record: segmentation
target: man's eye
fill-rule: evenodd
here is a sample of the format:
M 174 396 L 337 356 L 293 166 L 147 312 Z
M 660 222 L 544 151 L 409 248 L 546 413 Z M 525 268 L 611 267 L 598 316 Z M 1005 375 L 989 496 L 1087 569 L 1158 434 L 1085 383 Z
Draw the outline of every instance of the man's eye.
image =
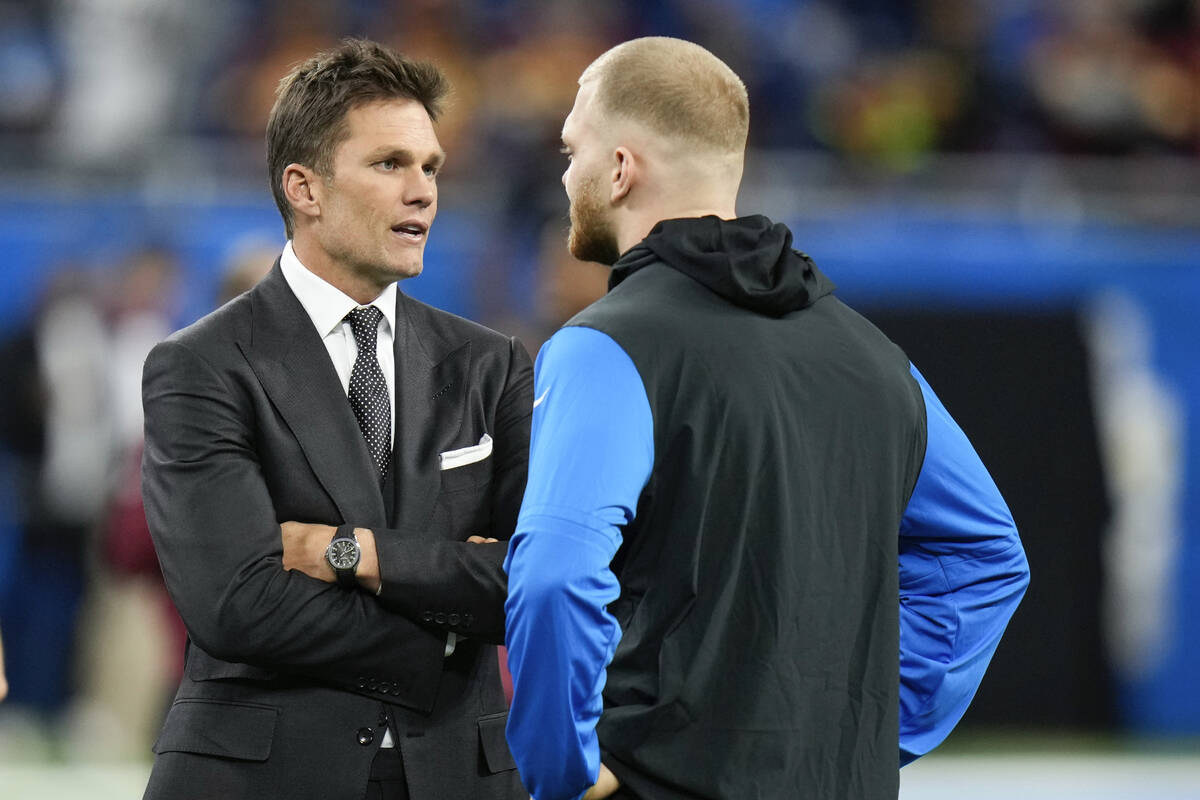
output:
M 394 159 L 387 159 L 382 161 L 378 162 L 378 166 L 379 166 L 386 171 L 390 171 L 396 168 L 396 163 Z
M 438 168 L 431 165 L 427 165 L 424 169 L 426 176 L 431 177 L 436 177 L 438 172 Z

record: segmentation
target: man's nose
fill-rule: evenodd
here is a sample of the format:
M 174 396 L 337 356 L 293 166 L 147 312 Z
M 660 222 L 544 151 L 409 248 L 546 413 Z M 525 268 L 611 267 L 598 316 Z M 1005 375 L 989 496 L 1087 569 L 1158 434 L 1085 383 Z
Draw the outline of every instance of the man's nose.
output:
M 420 170 L 416 178 L 406 183 L 404 202 L 408 205 L 417 205 L 424 208 L 432 204 L 436 198 L 436 183 L 433 177 Z

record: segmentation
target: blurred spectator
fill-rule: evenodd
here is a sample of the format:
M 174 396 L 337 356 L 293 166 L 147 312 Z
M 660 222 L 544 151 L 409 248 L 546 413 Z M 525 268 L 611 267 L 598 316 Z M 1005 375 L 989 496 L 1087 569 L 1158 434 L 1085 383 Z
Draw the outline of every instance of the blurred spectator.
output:
M 110 286 L 111 294 L 107 297 L 109 337 L 111 341 L 108 366 L 116 451 L 120 460 L 129 450 L 140 447 L 142 434 L 141 381 L 142 365 L 150 349 L 174 330 L 176 311 L 176 286 L 179 270 L 174 254 L 160 247 L 146 247 L 130 256 L 120 268 Z
M 146 163 L 165 136 L 176 134 L 197 91 L 194 78 L 210 57 L 208 51 L 222 41 L 228 21 L 226 0 L 209 0 L 204 3 L 184 3 L 173 0 L 68 0 L 58 3 L 55 21 L 63 62 L 63 94 L 56 121 L 52 157 L 60 163 L 105 171 L 122 170 Z
M 221 272 L 215 308 L 220 306 L 252 288 L 269 273 L 282 248 L 282 244 L 257 237 L 253 237 L 235 243 Z
M 50 118 L 57 90 L 58 77 L 54 54 L 48 33 L 49 2 L 19 2 L 0 2 L 0 132 L 42 132 Z
M 1103 544 L 1105 579 L 1102 615 L 1109 659 L 1120 677 L 1132 684 L 1145 678 L 1159 668 L 1171 644 L 1178 561 L 1184 538 L 1182 529 L 1183 449 L 1187 424 L 1181 397 L 1156 371 L 1153 362 L 1153 331 L 1144 309 L 1128 294 L 1112 291 L 1095 298 L 1090 305 L 1087 323 L 1100 444 L 1113 510 Z
M 493 308 L 522 315 L 534 313 L 533 300 L 526 289 L 534 282 L 540 233 L 548 221 L 565 220 L 566 204 L 559 180 L 566 163 L 558 154 L 562 122 L 574 101 L 577 74 L 606 48 L 617 27 L 617 21 L 606 18 L 601 8 L 585 13 L 580 4 L 570 3 L 543 13 L 527 13 L 526 23 L 507 45 L 490 53 L 477 68 L 483 79 L 483 98 L 476 132 L 484 157 L 480 167 L 487 170 L 496 158 L 505 170 L 495 185 L 494 223 L 498 233 L 488 277 L 497 291 L 487 293 Z
M 18 551 L 6 585 L 0 587 L 0 616 L 4 621 L 8 652 L 12 704 L 27 708 L 48 725 L 63 711 L 74 690 L 72 671 L 76 640 L 76 620 L 85 587 L 85 560 L 88 538 L 101 510 L 107 482 L 109 436 L 107 390 L 103 369 L 107 354 L 102 319 L 84 275 L 65 269 L 54 278 L 31 321 L 0 348 L 0 369 L 12 387 L 0 395 L 0 441 L 12 465 L 16 505 L 14 519 L 19 535 Z
M 903 171 L 917 167 L 936 150 L 959 120 L 966 91 L 960 73 L 951 59 L 936 51 L 907 50 L 900 53 L 865 61 L 849 74 L 823 87 L 814 101 L 815 126 L 820 139 L 848 155 L 860 157 Z
M 11 390 L 0 395 L 0 440 L 13 480 L 19 548 L 0 592 L 0 611 L 7 639 L 11 696 L 6 715 L 23 708 L 33 717 L 26 724 L 51 747 L 78 753 L 83 745 L 102 749 L 113 740 L 87 723 L 88 713 L 99 705 L 94 694 L 104 657 L 123 657 L 119 622 L 113 625 L 113 596 L 107 592 L 106 574 L 94 570 L 94 547 L 116 483 L 141 439 L 140 371 L 146 352 L 172 330 L 174 284 L 177 268 L 171 253 L 149 247 L 133 254 L 119 269 L 101 297 L 87 273 L 65 268 L 57 271 L 32 319 L 0 349 L 0 368 L 11 381 Z M 95 634 L 105 640 L 96 657 Z M 86 626 L 77 625 L 86 609 Z
M 552 220 L 544 225 L 540 234 L 536 262 L 532 313 L 489 320 L 495 327 L 518 337 L 532 355 L 536 356 L 544 342 L 569 319 L 606 293 L 610 271 L 608 267 L 596 263 L 579 261 L 571 255 L 566 245 L 567 227 L 565 220 Z
M 104 564 L 119 581 L 144 581 L 150 586 L 168 637 L 168 685 L 162 688 L 160 712 L 165 713 L 182 677 L 186 637 L 186 629 L 167 592 L 144 512 L 141 489 L 142 440 L 139 427 L 137 442 L 128 449 L 109 503 L 103 532 L 102 555 Z M 236 246 L 221 274 L 218 307 L 251 288 L 268 273 L 278 254 L 278 246 L 252 240 Z M 153 257 L 143 254 L 130 274 L 139 276 L 133 283 L 142 288 L 143 296 L 137 305 L 151 309 L 169 307 L 168 292 L 164 284 L 175 270 L 158 254 Z M 148 326 L 146 333 L 154 335 L 155 326 Z M 140 369 L 145 353 L 138 360 L 140 392 Z M 154 686 L 147 686 L 146 691 L 154 691 Z
M 292 65 L 308 57 L 315 51 L 332 46 L 342 32 L 341 11 L 348 4 L 329 0 L 265 0 L 256 3 L 242 2 L 255 12 L 241 29 L 227 31 L 229 39 L 238 43 L 232 48 L 229 62 L 216 77 L 204 100 L 204 104 L 217 130 L 224 133 L 259 137 L 263 135 L 280 77 L 287 73 Z
M 450 80 L 452 92 L 446 109 L 437 122 L 437 136 L 449 157 L 442 174 L 451 177 L 470 170 L 476 157 L 475 146 L 479 140 L 474 130 L 481 97 L 483 76 L 478 69 L 481 58 L 478 32 L 470 24 L 469 4 L 452 0 L 386 0 L 378 14 L 379 40 L 410 57 L 435 63 Z
M 1058 2 L 1059 24 L 1032 47 L 1029 57 L 1030 88 L 1046 117 L 1046 123 L 1062 147 L 1070 151 L 1117 153 L 1196 148 L 1200 118 L 1200 88 L 1196 66 L 1196 15 L 1193 3 L 1164 0 L 1111 0 L 1089 3 Z M 1165 32 L 1150 23 L 1158 13 L 1176 18 L 1181 27 Z

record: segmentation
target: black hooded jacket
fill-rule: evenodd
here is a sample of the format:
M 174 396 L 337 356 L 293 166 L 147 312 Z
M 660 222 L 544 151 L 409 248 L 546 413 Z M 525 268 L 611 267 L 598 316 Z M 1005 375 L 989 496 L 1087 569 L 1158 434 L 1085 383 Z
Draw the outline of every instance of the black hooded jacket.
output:
M 898 791 L 898 615 L 897 536 L 901 518 L 920 471 L 925 445 L 924 402 L 904 354 L 872 325 L 833 296 L 833 285 L 806 256 L 792 249 L 788 228 L 758 216 L 726 221 L 713 217 L 663 221 L 614 265 L 609 294 L 567 323 L 601 330 L 626 350 L 643 380 L 654 423 L 655 464 L 613 565 L 623 591 L 610 609 L 624 631 L 608 673 L 599 737 L 604 760 L 634 796 L 652 798 L 896 798 Z

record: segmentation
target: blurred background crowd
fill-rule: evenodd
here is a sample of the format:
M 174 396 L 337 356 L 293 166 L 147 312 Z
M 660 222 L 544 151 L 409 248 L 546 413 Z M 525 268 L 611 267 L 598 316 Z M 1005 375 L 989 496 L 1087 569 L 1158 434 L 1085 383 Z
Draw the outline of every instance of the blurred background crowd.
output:
M 751 140 L 755 146 L 816 148 L 911 168 L 930 152 L 1029 151 L 1123 154 L 1153 152 L 1195 154 L 1200 146 L 1200 112 L 1195 103 L 1195 5 L 1187 0 L 1137 0 L 958 2 L 947 0 L 657 0 L 607 2 L 508 0 L 215 0 L 201 4 L 162 0 L 7 0 L 0 4 L 1 131 L 46 136 L 37 155 L 49 162 L 115 170 L 138 169 L 162 156 L 163 137 L 197 136 L 212 140 L 261 134 L 277 80 L 290 64 L 347 33 L 363 33 L 439 63 L 452 74 L 458 94 L 457 110 L 443 132 L 462 171 L 485 163 L 494 144 L 519 144 L 553 128 L 579 69 L 611 42 L 650 32 L 687 36 L 725 54 L 756 100 Z
M 704 44 L 743 76 L 751 97 L 750 153 L 740 210 L 783 220 L 851 302 L 906 348 L 976 444 L 1012 507 L 1030 555 L 1033 585 L 964 724 L 965 731 L 1070 731 L 1103 736 L 1200 737 L 1200 317 L 1200 5 L 1190 0 L 315 0 L 0 0 L 0 499 L 0 623 L 11 690 L 0 710 L 0 759 L 146 758 L 182 663 L 182 629 L 162 588 L 139 500 L 140 364 L 153 343 L 254 283 L 271 266 L 284 237 L 266 182 L 262 137 L 277 82 L 292 64 L 348 34 L 369 36 L 442 66 L 456 91 L 437 132 L 449 155 L 423 276 L 402 286 L 416 296 L 520 336 L 532 353 L 564 319 L 604 291 L 607 270 L 568 257 L 558 136 L 583 67 L 612 44 L 640 35 L 675 35 Z

